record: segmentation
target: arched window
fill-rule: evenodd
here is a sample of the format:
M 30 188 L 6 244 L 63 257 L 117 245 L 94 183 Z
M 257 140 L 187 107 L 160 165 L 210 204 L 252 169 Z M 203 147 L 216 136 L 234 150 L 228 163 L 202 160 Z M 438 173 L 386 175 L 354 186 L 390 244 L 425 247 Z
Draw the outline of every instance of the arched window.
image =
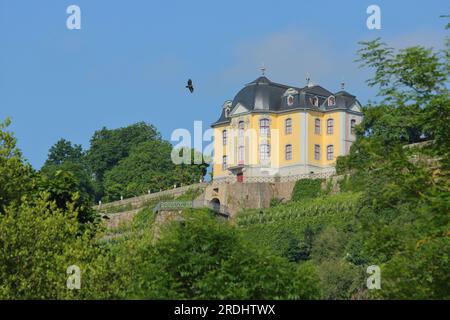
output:
M 243 137 L 244 135 L 244 125 L 245 127 L 244 121 L 239 121 L 238 126 L 238 137 Z
M 293 119 L 289 118 L 285 120 L 285 134 L 288 135 L 292 133 L 292 120 Z
M 265 118 L 264 119 L 260 119 L 260 134 L 263 136 L 268 136 L 269 134 L 270 127 L 270 123 L 269 119 Z
M 317 96 L 314 96 L 311 101 L 313 106 L 318 107 L 319 103 L 319 100 Z
M 223 156 L 222 161 L 222 170 L 226 170 L 227 168 L 227 156 Z
M 270 159 L 270 145 L 268 144 L 261 144 L 260 147 L 260 160 L 262 161 L 266 161 Z
M 353 118 L 350 122 L 350 131 L 353 136 L 355 134 L 356 120 L 354 119 Z
M 294 103 L 294 97 L 291 95 L 290 94 L 287 98 L 287 104 L 288 106 L 292 106 Z
M 316 160 L 320 160 L 320 145 L 316 144 L 315 146 L 314 144 L 314 159 Z
M 222 133 L 222 135 L 223 145 L 227 145 L 227 130 L 223 130 Z
M 327 122 L 327 134 L 332 135 L 334 131 L 334 119 L 328 119 Z
M 292 160 L 292 146 L 293 145 L 289 144 L 285 146 L 285 159 L 288 160 Z
M 336 102 L 336 101 L 334 96 L 330 96 L 328 99 L 328 106 L 334 106 Z
M 316 118 L 315 121 L 315 134 L 319 134 L 320 136 L 321 130 L 321 123 L 320 119 Z
M 332 145 L 328 145 L 327 148 L 327 160 L 334 160 L 334 146 Z

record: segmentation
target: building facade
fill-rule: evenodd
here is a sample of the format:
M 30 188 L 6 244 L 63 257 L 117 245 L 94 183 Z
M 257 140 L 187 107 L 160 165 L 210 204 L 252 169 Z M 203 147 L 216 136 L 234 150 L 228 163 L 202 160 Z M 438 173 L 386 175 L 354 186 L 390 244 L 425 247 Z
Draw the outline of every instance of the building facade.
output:
M 275 83 L 263 76 L 246 85 L 232 100 L 224 102 L 220 117 L 212 126 L 214 130 L 214 155 L 213 178 L 215 182 L 225 181 L 230 182 L 260 182 L 272 179 L 309 174 L 330 173 L 334 172 L 335 161 L 338 156 L 347 154 L 355 138 L 355 126 L 361 122 L 362 118 L 361 106 L 355 96 L 343 90 L 333 93 L 318 85 L 308 85 L 301 88 Z

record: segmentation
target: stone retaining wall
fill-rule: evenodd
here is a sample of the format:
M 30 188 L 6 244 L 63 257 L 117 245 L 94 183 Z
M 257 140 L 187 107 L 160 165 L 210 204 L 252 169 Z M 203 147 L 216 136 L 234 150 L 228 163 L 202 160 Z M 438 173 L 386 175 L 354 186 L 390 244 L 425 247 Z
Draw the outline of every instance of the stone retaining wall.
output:
M 144 195 L 136 197 L 121 200 L 94 206 L 96 207 L 93 208 L 100 212 L 105 211 L 110 208 L 117 207 L 126 206 L 130 206 L 130 210 L 139 208 L 143 206 L 146 202 L 160 198 L 167 197 L 176 197 L 184 194 L 190 189 L 205 188 L 207 185 L 207 183 L 199 183 L 197 184 L 189 185 L 163 191 Z

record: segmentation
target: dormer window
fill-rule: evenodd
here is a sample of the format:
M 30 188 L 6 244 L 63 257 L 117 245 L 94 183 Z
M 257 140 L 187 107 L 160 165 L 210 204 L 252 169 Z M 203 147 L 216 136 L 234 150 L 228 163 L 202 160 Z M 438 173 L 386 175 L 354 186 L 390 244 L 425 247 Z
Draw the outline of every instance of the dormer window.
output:
M 310 99 L 312 105 L 316 107 L 318 107 L 319 103 L 319 100 L 317 96 L 314 96 L 314 97 Z
M 328 106 L 334 106 L 336 103 L 335 97 L 334 96 L 330 96 L 328 99 Z
M 292 106 L 294 103 L 294 97 L 291 95 L 290 94 L 287 98 L 287 104 L 288 106 Z
M 224 114 L 225 118 L 228 118 L 229 116 L 229 115 L 231 108 L 231 103 L 233 102 L 229 101 L 226 101 L 223 106 Z

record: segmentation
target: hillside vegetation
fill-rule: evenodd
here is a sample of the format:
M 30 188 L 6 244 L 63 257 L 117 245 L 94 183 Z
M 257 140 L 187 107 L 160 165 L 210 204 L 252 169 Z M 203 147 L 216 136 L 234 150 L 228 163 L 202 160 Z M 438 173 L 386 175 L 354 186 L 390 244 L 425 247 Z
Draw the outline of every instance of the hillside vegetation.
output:
M 294 237 L 298 239 L 303 239 L 305 232 L 317 232 L 331 225 L 338 229 L 344 229 L 350 226 L 355 218 L 356 206 L 359 194 L 355 193 L 344 193 L 335 195 L 326 196 L 300 201 L 294 201 L 268 209 L 262 210 L 251 210 L 242 212 L 237 215 L 235 221 L 237 226 L 241 228 L 248 238 L 255 243 L 267 246 L 276 247 L 283 250 L 288 245 L 289 237 Z
M 146 191 L 149 182 L 155 190 L 172 183 L 195 180 L 204 173 L 204 166 L 174 166 L 165 159 L 170 149 L 153 127 L 141 124 L 125 130 L 101 130 L 94 135 L 88 153 L 63 141 L 51 149 L 48 164 L 37 172 L 25 161 L 12 133 L 8 131 L 9 120 L 0 124 L 0 299 L 352 299 L 450 299 L 450 95 L 448 89 L 448 77 L 450 70 L 450 41 L 442 52 L 417 46 L 396 51 L 378 40 L 363 43 L 359 53 L 361 65 L 375 72 L 368 85 L 377 88 L 379 100 L 364 107 L 364 119 L 356 129 L 357 138 L 348 156 L 337 158 L 337 173 L 346 177 L 340 184 L 340 193 L 331 196 L 320 181 L 298 181 L 291 202 L 283 204 L 273 200 L 271 209 L 242 211 L 232 223 L 224 222 L 208 210 L 186 210 L 161 223 L 150 208 L 143 209 L 126 229 L 127 236 L 109 241 L 98 241 L 105 231 L 92 208 L 92 198 L 116 199 L 124 190 L 130 194 Z M 80 290 L 67 289 L 69 266 L 77 266 L 82 274 Z M 380 270 L 381 287 L 369 290 L 366 285 L 369 265 Z

